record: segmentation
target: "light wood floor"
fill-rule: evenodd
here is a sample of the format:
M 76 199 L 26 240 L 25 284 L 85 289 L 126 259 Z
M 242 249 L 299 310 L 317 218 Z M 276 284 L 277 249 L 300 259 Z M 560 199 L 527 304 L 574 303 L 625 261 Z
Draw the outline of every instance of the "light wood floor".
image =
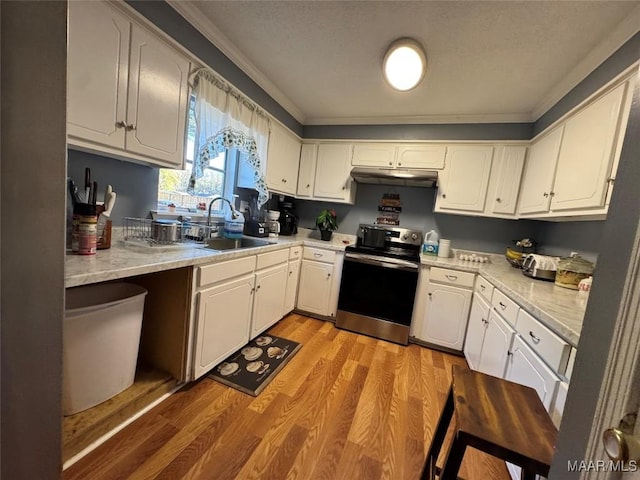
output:
M 466 365 L 465 359 L 414 345 L 404 347 L 337 329 L 331 323 L 291 314 L 271 329 L 271 333 L 303 343 L 303 347 L 262 393 L 255 398 L 206 378 L 193 383 L 176 393 L 66 470 L 63 475 L 64 480 L 81 479 L 240 479 L 355 479 L 418 479 L 449 385 L 451 364 Z M 459 476 L 467 480 L 509 480 L 504 463 L 469 448 Z

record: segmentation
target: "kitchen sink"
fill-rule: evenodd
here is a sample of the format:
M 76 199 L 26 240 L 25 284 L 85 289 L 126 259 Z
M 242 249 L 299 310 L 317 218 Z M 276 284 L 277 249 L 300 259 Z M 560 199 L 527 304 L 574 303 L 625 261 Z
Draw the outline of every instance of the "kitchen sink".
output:
M 209 239 L 205 247 L 215 250 L 229 250 L 247 248 L 266 246 L 272 244 L 272 243 L 266 240 L 247 238 L 234 239 L 222 238 L 215 238 L 213 239 Z

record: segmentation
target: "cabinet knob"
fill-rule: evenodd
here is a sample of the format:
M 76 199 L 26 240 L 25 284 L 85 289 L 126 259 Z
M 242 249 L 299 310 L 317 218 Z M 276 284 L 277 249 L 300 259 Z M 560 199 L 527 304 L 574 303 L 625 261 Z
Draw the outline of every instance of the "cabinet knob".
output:
M 119 121 L 115 123 L 115 126 L 118 128 L 125 128 L 126 130 L 126 123 L 123 121 Z
M 543 195 L 545 198 L 549 196 L 550 195 L 546 192 L 544 192 Z
M 282 180 L 283 183 L 287 183 L 287 181 L 284 177 Z
M 327 273 L 327 278 L 330 278 L 331 277 L 331 273 Z
M 308 184 L 307 183 L 306 188 L 310 188 L 310 184 Z
M 399 162 L 398 165 L 399 166 L 403 165 Z
M 550 191 L 550 195 L 552 198 L 555 194 L 556 193 L 552 191 L 551 193 Z
M 389 162 L 389 165 L 391 166 L 394 164 L 391 162 Z
M 446 194 L 443 193 L 442 196 L 442 198 L 446 198 Z
M 431 301 L 432 297 L 432 293 L 430 293 L 432 292 L 428 293 L 428 297 Z
M 130 125 L 126 125 L 125 128 L 126 131 L 132 131 L 136 130 L 136 127 L 132 124 L 128 124 Z
M 344 186 L 343 185 L 342 190 L 346 190 L 346 186 Z
M 289 271 L 289 276 L 291 276 L 293 272 L 294 271 Z
M 499 198 L 496 198 L 496 201 L 499 203 L 501 203 L 501 198 L 497 197 Z
M 257 285 L 256 287 L 256 291 L 260 289 L 260 285 Z

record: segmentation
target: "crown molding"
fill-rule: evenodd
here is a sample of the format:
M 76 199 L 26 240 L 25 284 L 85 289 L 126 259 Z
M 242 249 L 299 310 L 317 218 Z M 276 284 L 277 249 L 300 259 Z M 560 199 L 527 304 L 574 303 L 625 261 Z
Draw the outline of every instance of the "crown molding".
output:
M 531 116 L 532 120 L 536 121 L 600 65 L 613 54 L 627 41 L 640 30 L 640 4 L 612 31 L 608 34 L 604 40 L 593 48 L 589 52 L 559 83 L 555 85 L 537 106 L 533 110 Z
M 299 122 L 303 124 L 306 117 L 296 104 L 290 99 L 232 43 L 230 39 L 225 35 L 191 3 L 179 0 L 165 0 L 175 10 L 236 65 Z
M 531 123 L 532 119 L 530 114 L 487 114 L 483 115 L 428 115 L 406 116 L 337 117 L 310 117 L 306 119 L 305 125 L 385 125 L 408 124 L 456 124 L 479 123 Z

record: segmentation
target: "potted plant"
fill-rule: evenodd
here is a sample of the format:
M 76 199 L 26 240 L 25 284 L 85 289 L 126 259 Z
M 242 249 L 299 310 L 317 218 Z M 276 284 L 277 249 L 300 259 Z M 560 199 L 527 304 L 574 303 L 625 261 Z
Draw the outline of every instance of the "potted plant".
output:
M 320 231 L 322 240 L 329 241 L 332 235 L 332 232 L 338 228 L 337 219 L 336 213 L 334 209 L 324 209 L 319 214 L 316 219 L 316 224 Z

